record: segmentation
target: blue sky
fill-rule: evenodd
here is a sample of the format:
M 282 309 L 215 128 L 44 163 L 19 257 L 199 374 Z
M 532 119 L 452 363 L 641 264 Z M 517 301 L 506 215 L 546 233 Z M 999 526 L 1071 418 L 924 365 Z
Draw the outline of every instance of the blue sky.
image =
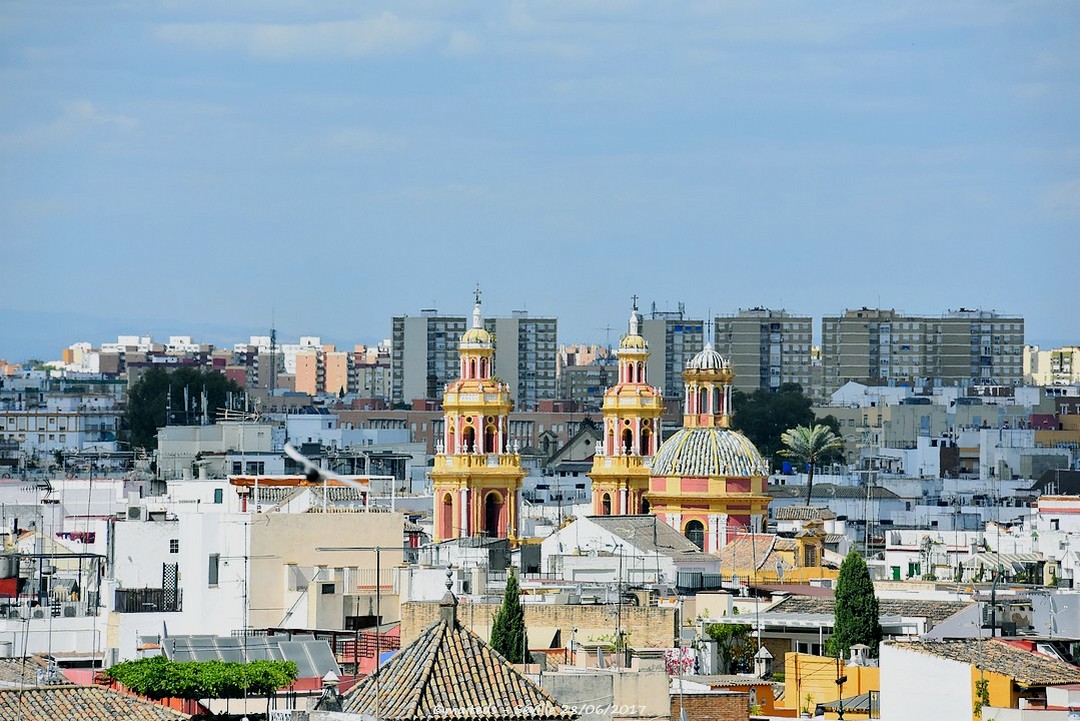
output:
M 264 331 L 273 315 L 283 335 L 316 334 L 341 344 L 387 337 L 390 316 L 432 306 L 464 314 L 479 280 L 489 314 L 520 308 L 559 316 L 561 340 L 604 340 L 603 326 L 624 324 L 631 293 L 664 308 L 683 300 L 695 316 L 761 305 L 818 316 L 868 304 L 930 314 L 965 305 L 1024 314 L 1030 343 L 1080 343 L 1080 297 L 1075 278 L 1080 245 L 1080 8 L 1077 2 L 655 3 L 578 0 L 372 3 L 277 1 L 49 2 L 0 3 L 0 256 L 4 267 L 0 307 L 0 357 L 55 356 L 69 341 L 103 341 L 121 332 L 188 333 L 221 341 Z

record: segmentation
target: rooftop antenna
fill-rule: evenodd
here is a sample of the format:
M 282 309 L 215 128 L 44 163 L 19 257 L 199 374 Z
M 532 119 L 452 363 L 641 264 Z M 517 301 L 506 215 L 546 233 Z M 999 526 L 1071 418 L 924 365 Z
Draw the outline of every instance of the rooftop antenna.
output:
M 270 373 L 269 394 L 273 398 L 276 388 L 276 377 L 277 373 L 276 358 L 276 330 L 275 326 L 276 322 L 276 312 L 272 306 L 272 320 L 270 332 Z

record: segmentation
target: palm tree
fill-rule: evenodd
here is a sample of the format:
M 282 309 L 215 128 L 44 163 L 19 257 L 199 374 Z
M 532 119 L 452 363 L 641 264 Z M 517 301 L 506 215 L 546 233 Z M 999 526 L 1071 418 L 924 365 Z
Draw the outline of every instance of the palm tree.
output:
M 798 426 L 781 433 L 781 441 L 785 447 L 779 451 L 780 455 L 808 465 L 807 483 L 806 506 L 810 505 L 812 493 L 813 481 L 816 463 L 833 451 L 840 450 L 843 446 L 843 440 L 838 436 L 827 425 L 815 424 L 812 428 L 807 426 Z

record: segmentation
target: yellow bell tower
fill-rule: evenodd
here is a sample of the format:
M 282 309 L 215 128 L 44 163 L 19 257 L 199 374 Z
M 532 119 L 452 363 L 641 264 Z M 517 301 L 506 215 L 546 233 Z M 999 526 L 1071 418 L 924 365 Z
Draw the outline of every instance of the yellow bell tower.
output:
M 629 332 L 621 341 L 618 352 L 618 383 L 606 391 L 603 403 L 604 424 L 602 440 L 598 441 L 592 469 L 588 474 L 592 481 L 593 511 L 595 515 L 622 515 L 648 513 L 650 509 L 644 494 L 649 489 L 650 465 L 661 439 L 661 417 L 664 410 L 662 392 L 646 383 L 646 363 L 649 353 L 646 341 L 639 333 L 639 320 L 635 296 L 629 323 Z
M 519 488 L 525 475 L 516 448 L 510 450 L 508 440 L 508 416 L 512 407 L 509 386 L 491 376 L 494 347 L 492 335 L 483 327 L 479 289 L 477 289 L 471 327 L 463 335 L 459 343 L 460 377 L 446 386 L 443 397 L 444 425 L 443 437 L 437 444 L 433 468 L 430 474 L 434 490 L 434 541 L 466 537 L 492 537 L 515 538 L 517 534 Z

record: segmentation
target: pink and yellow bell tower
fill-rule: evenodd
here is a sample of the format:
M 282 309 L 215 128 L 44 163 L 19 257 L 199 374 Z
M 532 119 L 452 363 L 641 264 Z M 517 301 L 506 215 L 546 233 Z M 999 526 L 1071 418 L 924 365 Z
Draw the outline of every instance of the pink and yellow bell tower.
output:
M 606 391 L 603 403 L 603 439 L 598 442 L 592 469 L 588 474 L 592 480 L 593 513 L 597 515 L 619 515 L 649 513 L 649 505 L 644 495 L 649 487 L 650 463 L 661 442 L 661 417 L 664 410 L 662 392 L 646 383 L 646 362 L 649 355 L 648 345 L 639 332 L 640 319 L 637 314 L 636 295 L 629 322 L 629 333 L 621 340 L 618 352 L 618 383 Z
M 430 474 L 434 490 L 434 541 L 468 537 L 496 537 L 513 539 L 517 536 L 519 490 L 525 474 L 516 451 L 508 446 L 508 418 L 512 405 L 509 386 L 492 377 L 494 346 L 492 335 L 482 326 L 480 293 L 478 288 L 470 327 L 463 335 L 459 343 L 460 377 L 445 387 L 443 399 L 444 433 L 437 445 L 433 468 Z

